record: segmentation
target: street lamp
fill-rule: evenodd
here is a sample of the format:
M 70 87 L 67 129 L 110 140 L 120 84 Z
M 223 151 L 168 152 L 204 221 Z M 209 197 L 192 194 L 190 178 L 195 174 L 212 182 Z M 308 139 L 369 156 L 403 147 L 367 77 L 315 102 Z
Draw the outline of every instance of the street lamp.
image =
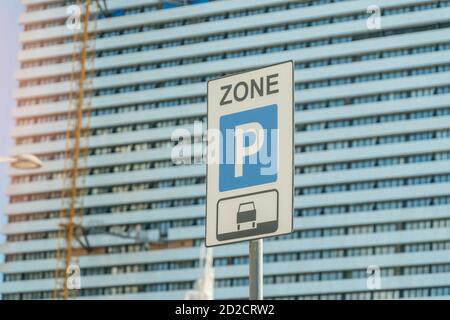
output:
M 29 154 L 22 154 L 24 155 L 20 155 L 9 157 L 0 157 L 0 163 L 4 162 L 8 162 L 11 163 L 11 166 L 16 169 L 29 170 L 41 168 L 43 165 L 42 161 L 37 157 L 35 155 Z

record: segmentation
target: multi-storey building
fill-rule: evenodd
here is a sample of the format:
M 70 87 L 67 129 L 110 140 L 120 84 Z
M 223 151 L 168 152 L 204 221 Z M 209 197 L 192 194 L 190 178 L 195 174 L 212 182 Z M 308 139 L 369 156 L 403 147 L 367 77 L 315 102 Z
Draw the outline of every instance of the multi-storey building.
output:
M 199 275 L 198 250 L 204 237 L 205 166 L 200 164 L 176 166 L 171 162 L 171 134 L 175 128 L 191 128 L 194 122 L 206 120 L 206 81 L 223 75 L 292 59 L 295 63 L 295 204 L 294 233 L 265 241 L 265 298 L 307 299 L 450 298 L 450 1 L 427 0 L 227 0 L 178 6 L 154 0 L 112 0 L 107 3 L 112 16 L 98 20 L 88 160 L 84 169 L 84 223 L 89 229 L 93 253 L 81 257 L 82 285 L 79 298 L 114 298 L 161 299 L 182 298 Z M 4 279 L 0 289 L 3 299 L 50 298 L 55 285 L 54 276 L 64 160 L 66 119 L 72 68 L 72 31 L 66 27 L 66 6 L 75 2 L 60 0 L 22 0 L 27 9 L 19 19 L 24 26 L 18 58 L 22 66 L 16 75 L 21 87 L 16 92 L 17 105 L 13 112 L 16 123 L 11 135 L 16 141 L 11 153 L 33 153 L 45 160 L 45 167 L 33 173 L 10 170 L 9 205 L 4 209 L 9 221 L 3 229 L 7 241 L 0 248 L 6 259 L 0 266 Z M 239 244 L 215 248 L 216 299 L 248 297 L 247 245 Z M 108 231 L 115 226 L 138 227 L 158 235 L 163 242 L 146 251 L 143 244 L 109 235 Z M 367 267 L 375 265 L 381 269 L 381 287 L 375 290 L 367 284 Z M 367 27 L 367 20 L 373 18 L 366 11 L 371 4 L 381 7 L 381 29 Z

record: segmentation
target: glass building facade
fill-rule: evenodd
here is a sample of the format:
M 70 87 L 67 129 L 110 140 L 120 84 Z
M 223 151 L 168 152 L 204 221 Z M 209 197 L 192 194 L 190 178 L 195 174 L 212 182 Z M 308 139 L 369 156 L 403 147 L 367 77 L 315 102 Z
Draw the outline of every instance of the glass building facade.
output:
M 196 121 L 206 122 L 206 80 L 291 59 L 295 62 L 295 190 L 294 233 L 265 241 L 265 297 L 275 299 L 373 299 L 450 298 L 450 1 L 398 0 L 261 0 L 185 1 L 183 5 L 157 0 L 109 0 L 110 16 L 97 20 L 94 71 L 88 75 L 92 90 L 88 155 L 81 171 L 84 219 L 93 251 L 79 258 L 83 282 L 78 298 L 182 299 L 200 274 L 199 257 L 204 234 L 205 212 L 205 164 L 176 165 L 171 161 L 172 133 L 176 128 L 192 128 Z M 15 94 L 16 101 L 13 154 L 34 153 L 45 162 L 44 168 L 32 173 L 10 169 L 9 204 L 4 210 L 9 222 L 2 229 L 7 241 L 0 248 L 5 260 L 0 266 L 4 278 L 0 286 L 2 299 L 49 299 L 54 288 L 62 181 L 73 64 L 73 31 L 66 27 L 66 7 L 77 1 L 57 0 L 21 0 L 27 6 L 19 21 L 25 27 L 20 37 L 22 48 L 18 54 L 22 68 L 15 74 L 20 84 Z M 214 249 L 216 299 L 244 299 L 248 297 L 248 245 L 238 244 Z M 115 228 L 142 229 L 160 239 L 146 251 L 144 244 L 110 235 Z M 366 23 L 372 14 L 366 11 L 371 4 L 381 7 L 381 29 L 370 30 Z M 379 267 L 381 286 L 373 289 L 368 284 L 368 266 Z M 200 143 L 203 137 L 197 136 L 193 141 Z

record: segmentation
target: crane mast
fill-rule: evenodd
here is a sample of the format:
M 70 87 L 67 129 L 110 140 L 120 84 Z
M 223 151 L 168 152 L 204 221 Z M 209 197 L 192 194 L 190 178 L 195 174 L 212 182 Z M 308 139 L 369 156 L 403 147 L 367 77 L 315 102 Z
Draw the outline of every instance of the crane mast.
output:
M 91 0 L 83 0 L 84 11 L 82 19 L 82 28 L 81 33 L 77 31 L 73 36 L 74 48 L 72 55 L 72 83 L 76 83 L 76 88 L 69 93 L 69 106 L 67 119 L 66 142 L 66 147 L 64 159 L 63 186 L 61 194 L 62 203 L 60 212 L 59 241 L 56 257 L 57 263 L 55 274 L 56 283 L 53 295 L 54 299 L 61 298 L 65 300 L 69 299 L 70 295 L 68 283 L 72 264 L 78 265 L 79 257 L 82 253 L 82 248 L 74 246 L 83 213 L 83 202 L 84 193 L 80 191 L 80 173 L 82 169 L 79 161 L 88 157 L 88 145 L 87 141 L 90 134 L 89 122 L 92 96 L 92 77 L 87 81 L 89 66 L 93 72 L 93 62 L 95 55 L 95 48 L 97 21 L 97 14 L 92 15 L 95 19 L 91 37 L 90 32 Z M 90 49 L 89 46 L 91 38 L 94 44 Z M 77 5 L 81 7 L 81 1 L 77 0 Z M 90 66 L 87 64 L 91 58 Z M 86 177 L 86 171 L 82 176 Z

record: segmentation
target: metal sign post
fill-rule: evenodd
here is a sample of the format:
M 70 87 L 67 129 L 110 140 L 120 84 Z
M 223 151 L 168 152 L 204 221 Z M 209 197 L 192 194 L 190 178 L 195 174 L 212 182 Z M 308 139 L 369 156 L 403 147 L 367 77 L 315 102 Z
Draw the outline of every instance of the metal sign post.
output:
M 206 220 L 206 243 L 208 247 L 245 241 L 249 241 L 250 300 L 259 300 L 263 298 L 263 238 L 291 233 L 293 225 L 293 162 L 294 118 L 293 61 L 288 61 L 214 80 L 208 81 L 208 98 L 207 181 Z
M 263 238 L 258 240 L 253 240 L 249 242 L 249 296 L 250 300 L 263 300 Z

